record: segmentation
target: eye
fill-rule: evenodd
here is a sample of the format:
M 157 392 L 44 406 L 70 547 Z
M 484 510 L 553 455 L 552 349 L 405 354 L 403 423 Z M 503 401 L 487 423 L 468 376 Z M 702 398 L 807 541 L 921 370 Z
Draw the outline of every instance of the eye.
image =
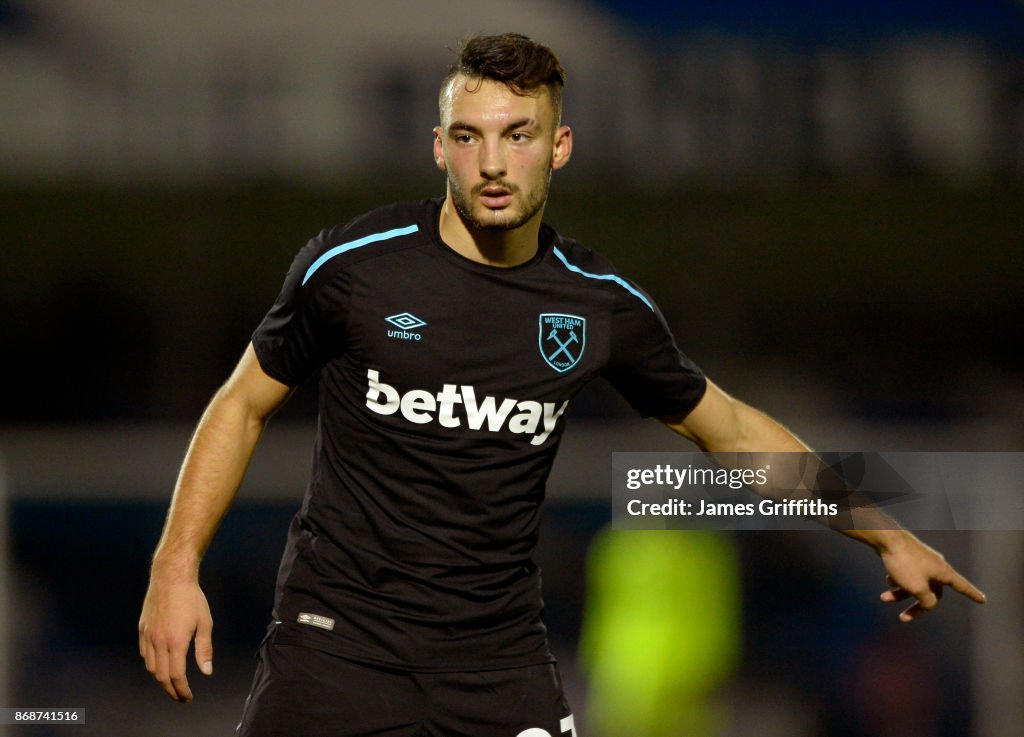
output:
M 529 136 L 524 132 L 513 132 L 509 138 L 514 142 L 523 142 L 527 140 Z

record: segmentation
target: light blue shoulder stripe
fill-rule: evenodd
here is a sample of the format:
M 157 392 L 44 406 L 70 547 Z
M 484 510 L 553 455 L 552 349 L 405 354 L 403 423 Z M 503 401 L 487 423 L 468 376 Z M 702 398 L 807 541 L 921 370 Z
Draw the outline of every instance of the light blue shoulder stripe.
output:
M 304 286 L 318 269 L 331 259 L 339 255 L 372 243 L 388 240 L 417 232 L 419 228 L 417 224 L 373 234 L 331 248 L 319 257 L 308 269 L 302 282 Z
M 581 275 L 587 278 L 614 282 L 639 299 L 653 311 L 654 307 L 650 300 L 641 292 L 619 276 L 611 274 L 597 274 L 586 272 L 568 261 L 561 251 L 557 247 L 553 247 L 553 252 L 570 271 Z

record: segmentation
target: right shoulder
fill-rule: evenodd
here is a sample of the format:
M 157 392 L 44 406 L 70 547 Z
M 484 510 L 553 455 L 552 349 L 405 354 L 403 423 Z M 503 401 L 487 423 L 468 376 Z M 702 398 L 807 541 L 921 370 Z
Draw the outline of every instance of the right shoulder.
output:
M 302 270 L 300 284 L 328 279 L 357 261 L 372 258 L 406 248 L 415 247 L 431 237 L 439 201 L 429 199 L 395 203 L 365 213 L 347 222 L 323 230 L 306 244 L 296 259 L 296 265 Z

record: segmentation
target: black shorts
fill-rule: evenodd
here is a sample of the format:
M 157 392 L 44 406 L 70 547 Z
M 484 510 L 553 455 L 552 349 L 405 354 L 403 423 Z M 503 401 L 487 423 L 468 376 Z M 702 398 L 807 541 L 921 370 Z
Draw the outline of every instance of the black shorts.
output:
M 572 715 L 564 696 L 561 680 L 554 663 L 494 671 L 446 673 L 414 673 L 368 666 L 300 645 L 275 643 L 272 634 L 262 642 L 254 682 L 235 733 L 240 737 L 478 737 L 576 737 Z

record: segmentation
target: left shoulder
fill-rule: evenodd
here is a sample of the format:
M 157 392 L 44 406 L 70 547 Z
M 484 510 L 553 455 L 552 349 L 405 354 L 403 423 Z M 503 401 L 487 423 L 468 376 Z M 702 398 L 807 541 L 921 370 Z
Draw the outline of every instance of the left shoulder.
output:
M 609 260 L 595 250 L 585 247 L 575 240 L 561 236 L 550 229 L 550 250 L 548 257 L 554 268 L 563 270 L 569 279 L 584 280 L 585 284 L 608 291 L 611 295 L 621 297 L 629 301 L 638 301 L 653 311 L 655 308 L 652 299 L 634 282 L 621 274 Z
M 618 275 L 618 271 L 612 262 L 596 251 L 583 245 L 574 239 L 563 236 L 549 226 L 544 224 L 541 237 L 549 242 L 551 255 L 565 267 L 571 269 L 576 268 L 590 273 L 608 275 Z

